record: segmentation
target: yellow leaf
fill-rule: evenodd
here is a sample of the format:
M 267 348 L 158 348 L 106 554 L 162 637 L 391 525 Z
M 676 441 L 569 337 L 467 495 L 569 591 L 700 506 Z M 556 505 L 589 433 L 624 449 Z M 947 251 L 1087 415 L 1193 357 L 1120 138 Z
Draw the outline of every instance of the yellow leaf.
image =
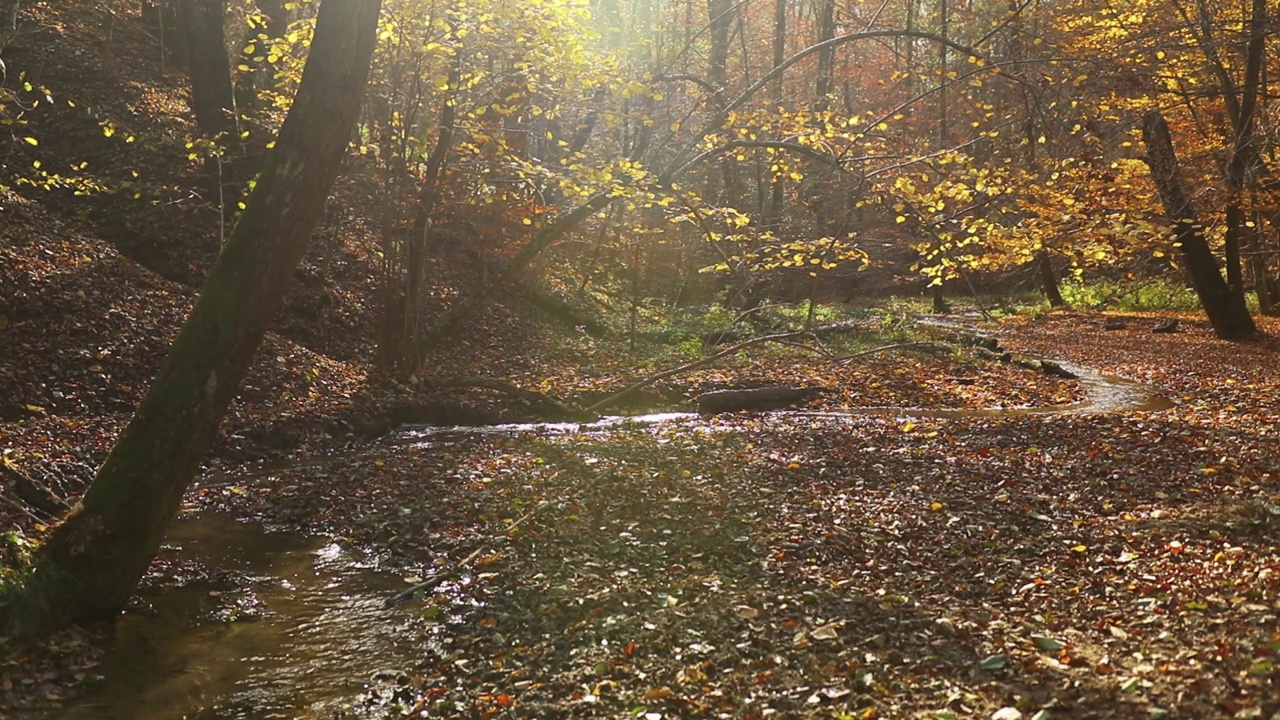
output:
M 1078 553 L 1083 553 L 1087 551 L 1087 546 L 1082 544 L 1071 547 L 1071 551 Z
M 906 433 L 912 432 L 917 426 L 917 424 L 913 422 L 909 421 L 901 427 L 901 432 Z
M 930 504 L 930 510 L 936 512 L 942 510 L 944 507 L 943 503 L 935 501 Z

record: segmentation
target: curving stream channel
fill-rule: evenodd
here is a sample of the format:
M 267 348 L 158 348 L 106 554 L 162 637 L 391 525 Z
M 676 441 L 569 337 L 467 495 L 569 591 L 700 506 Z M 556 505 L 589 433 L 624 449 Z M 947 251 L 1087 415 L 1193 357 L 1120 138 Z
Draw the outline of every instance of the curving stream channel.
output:
M 206 514 L 177 520 L 171 528 L 161 561 L 191 563 L 237 578 L 229 587 L 215 578 L 144 595 L 146 610 L 128 612 L 117 620 L 94 690 L 56 717 L 72 720 L 261 720 L 300 717 L 352 717 L 353 706 L 395 694 L 396 668 L 413 667 L 424 653 L 440 651 L 432 637 L 443 629 L 410 610 L 384 607 L 385 599 L 406 587 L 399 574 L 379 571 L 375 565 L 327 540 L 289 532 L 277 532 L 224 515 Z M 1083 401 L 1069 406 L 976 410 L 939 410 L 920 408 L 866 408 L 837 412 L 784 411 L 772 414 L 779 417 L 848 417 L 870 415 L 953 418 L 1023 415 L 1076 415 L 1168 409 L 1173 404 L 1151 386 L 1060 362 L 1079 377 L 1086 390 Z M 398 432 L 392 442 L 411 444 L 485 435 L 604 433 L 618 426 L 697 421 L 694 413 L 663 413 L 630 417 L 610 417 L 591 423 L 540 423 L 471 427 L 411 427 Z

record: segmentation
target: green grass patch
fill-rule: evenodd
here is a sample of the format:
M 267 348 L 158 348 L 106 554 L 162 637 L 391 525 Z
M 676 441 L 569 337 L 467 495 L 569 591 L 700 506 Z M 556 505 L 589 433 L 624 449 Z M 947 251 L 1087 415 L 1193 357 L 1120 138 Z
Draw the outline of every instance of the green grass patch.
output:
M 1182 283 L 1166 279 L 1113 280 L 1096 278 L 1089 280 L 1066 280 L 1060 286 L 1063 297 L 1072 308 L 1150 312 L 1173 311 L 1195 311 L 1200 309 L 1200 304 L 1194 290 Z
M 26 640 L 38 637 L 48 629 L 50 618 L 51 599 L 58 583 L 48 570 L 40 567 L 34 559 L 34 542 L 17 531 L 4 534 L 2 539 L 5 561 L 0 570 L 0 635 Z

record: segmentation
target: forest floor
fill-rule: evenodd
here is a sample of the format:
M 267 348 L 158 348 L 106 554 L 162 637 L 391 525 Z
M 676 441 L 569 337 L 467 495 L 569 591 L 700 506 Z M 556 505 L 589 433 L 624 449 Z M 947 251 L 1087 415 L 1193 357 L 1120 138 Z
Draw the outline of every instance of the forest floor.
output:
M 1010 345 L 1146 380 L 1167 389 L 1176 405 L 1165 411 L 933 420 L 884 417 L 803 418 L 739 415 L 598 434 L 465 439 L 445 445 L 380 445 L 325 466 L 250 478 L 232 494 L 220 487 L 192 502 L 283 522 L 307 521 L 416 561 L 420 576 L 486 548 L 466 593 L 478 600 L 447 633 L 449 651 L 410 669 L 414 690 L 394 700 L 442 714 L 542 717 L 996 717 L 1109 717 L 1269 718 L 1279 711 L 1280 493 L 1277 426 L 1280 392 L 1274 322 L 1263 341 L 1242 345 L 1217 342 L 1202 324 L 1184 319 L 1185 333 L 1151 335 L 1156 318 L 1129 316 L 1125 330 L 1103 331 L 1099 315 L 1056 312 L 1033 322 L 1005 322 L 996 331 Z M 298 490 L 324 482 L 325 493 Z
M 214 510 L 342 540 L 410 580 L 448 571 L 479 550 L 463 583 L 403 606 L 433 643 L 395 693 L 369 688 L 363 714 L 480 717 L 1017 717 L 1274 718 L 1280 715 L 1280 322 L 1264 319 L 1259 342 L 1224 344 L 1191 315 L 1177 334 L 1151 334 L 1155 316 L 1126 315 L 1124 329 L 1104 330 L 1104 315 L 1073 312 L 1011 318 L 985 329 L 1015 351 L 1057 358 L 1157 385 L 1173 402 L 1172 409 L 1085 415 L 1002 414 L 962 417 L 728 415 L 598 431 L 373 441 L 403 418 L 471 421 L 520 416 L 526 409 L 458 390 L 411 392 L 371 370 L 377 281 L 378 224 L 353 213 L 319 232 L 183 512 Z M 217 213 L 199 198 L 199 170 L 182 148 L 190 129 L 180 74 L 159 66 L 146 27 L 97 3 L 35 3 L 5 55 L 12 77 L 27 69 L 27 132 L 41 142 L 5 145 L 0 195 L 0 524 L 5 563 L 41 536 L 84 489 L 151 379 L 218 249 Z M 1080 397 L 1080 385 L 973 356 L 886 352 L 840 363 L 800 348 L 762 347 L 670 380 L 660 390 L 675 401 L 706 390 L 776 383 L 832 387 L 815 410 L 873 406 L 968 408 L 1069 405 Z M 673 346 L 634 353 L 623 340 L 599 340 L 521 310 L 519 298 L 498 296 L 432 358 L 433 381 L 463 370 L 564 399 L 587 400 L 697 356 L 705 348 Z M 0 638 L 0 716 L 56 717 L 66 701 L 92 686 L 111 633 L 94 628 L 69 630 L 32 646 Z M 47 168 L 78 167 L 89 157 L 95 183 L 136 182 L 150 193 L 144 200 L 15 183 L 38 159 Z M 465 268 L 442 257 L 432 269 L 441 311 L 475 281 Z M 338 214 L 371 204 L 357 176 L 335 188 Z M 900 319 L 888 311 L 859 326 L 876 344 L 894 342 Z M 150 591 L 180 580 L 158 562 Z M 13 492 L 21 483 L 52 504 L 39 508 Z M 433 607 L 462 614 L 441 626 Z M 112 28 L 111 55 L 103 60 L 104 28 Z
M 444 571 L 480 551 L 465 572 L 471 581 L 408 604 L 418 634 L 446 647 L 403 669 L 408 686 L 369 689 L 359 716 L 578 717 L 1016 717 L 1261 717 L 1280 713 L 1280 553 L 1279 323 L 1263 320 L 1264 339 L 1240 345 L 1216 341 L 1204 323 L 1187 316 L 1178 334 L 1151 334 L 1157 316 L 1125 315 L 1123 329 L 1103 330 L 1119 316 L 1057 311 L 1037 318 L 1014 317 L 984 329 L 1018 351 L 1066 360 L 1157 385 L 1175 405 L 1159 412 L 961 417 L 731 415 L 605 431 L 459 437 L 435 442 L 372 442 L 327 434 L 331 424 L 311 423 L 286 453 L 234 442 L 272 424 L 277 406 L 245 400 L 185 511 L 212 510 L 343 539 L 411 580 Z M 795 347 L 746 353 L 680 378 L 689 391 L 777 382 L 819 383 L 840 388 L 815 407 L 981 407 L 1067 404 L 1079 398 L 1079 386 L 1001 363 L 886 352 L 838 365 Z M 101 412 L 103 392 L 74 385 L 75 371 L 53 380 L 34 361 L 23 385 L 8 365 L 13 388 L 37 387 L 86 404 L 33 410 L 0 426 L 0 440 L 11 466 L 41 473 L 72 455 L 90 469 L 124 415 Z M 4 656 L 6 707 L 49 712 L 92 680 L 106 639 L 98 630 L 76 630 Z M 519 362 L 489 366 L 496 375 L 564 398 L 647 375 L 621 344 L 560 335 Z M 264 374 L 307 351 L 277 337 L 259 365 Z M 317 388 L 297 399 L 299 417 L 330 412 Z M 339 379 L 357 376 L 358 364 L 306 357 Z M 37 539 L 46 525 L 5 509 L 5 521 Z M 88 473 L 72 472 L 58 489 L 72 500 Z M 47 324 L 27 316 L 45 342 L 65 348 Z M 146 385 L 142 363 L 114 381 Z M 153 587 L 173 583 L 172 567 L 157 567 Z M 446 627 L 429 608 L 447 606 L 456 615 Z M 687 359 L 675 351 L 654 361 L 659 368 Z M 353 386 L 353 406 L 378 402 Z M 70 448 L 59 434 L 101 442 Z M 291 458 L 273 471 L 263 461 Z

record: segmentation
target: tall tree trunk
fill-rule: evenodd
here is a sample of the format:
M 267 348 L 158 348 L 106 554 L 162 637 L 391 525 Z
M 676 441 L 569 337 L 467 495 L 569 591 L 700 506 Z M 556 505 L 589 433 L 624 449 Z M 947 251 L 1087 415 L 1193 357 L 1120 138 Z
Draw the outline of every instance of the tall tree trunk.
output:
M 221 143 L 234 134 L 234 94 L 229 61 L 225 41 L 224 25 L 226 17 L 226 0 L 182 0 L 186 26 L 186 42 L 188 50 L 189 68 L 188 72 L 192 88 L 192 108 L 198 125 L 203 135 Z
M 779 67 L 786 59 L 786 41 L 788 0 L 775 0 L 773 50 L 773 67 Z M 769 202 L 765 214 L 765 225 L 773 225 L 780 224 L 783 214 L 784 180 L 771 170 L 768 175 L 771 179 L 771 190 Z M 784 76 L 780 73 L 773 85 L 771 98 L 776 110 L 780 109 L 784 99 Z
M 1266 0 L 1253 0 L 1249 40 L 1246 46 L 1244 80 L 1240 92 L 1232 153 L 1227 168 L 1228 184 L 1232 193 L 1226 209 L 1225 259 L 1229 291 L 1232 295 L 1232 302 L 1243 305 L 1245 301 L 1243 270 L 1241 252 L 1258 230 L 1256 225 L 1248 222 L 1244 204 L 1244 196 L 1261 164 L 1261 155 L 1256 146 L 1256 116 L 1267 32 L 1267 13 Z M 1228 82 L 1223 88 L 1224 93 L 1235 96 L 1235 88 Z
M 715 88 L 717 108 L 724 101 L 727 82 L 728 55 L 732 29 L 737 15 L 737 10 L 734 0 L 708 0 L 710 43 L 708 59 L 708 79 Z M 708 178 L 709 186 L 707 196 L 719 205 L 734 205 L 736 200 L 734 189 L 736 169 L 730 158 L 727 156 L 719 162 L 719 178 Z
M 1047 250 L 1041 250 L 1037 259 L 1037 269 L 1043 292 L 1051 307 L 1056 308 L 1065 307 L 1067 304 L 1061 293 L 1057 277 L 1054 271 L 1050 254 Z
M 720 92 L 724 91 L 726 82 L 730 34 L 735 18 L 735 4 L 733 0 L 707 0 L 710 37 L 710 46 L 708 58 L 708 80 L 715 85 Z
M 819 111 L 827 110 L 829 106 L 829 100 L 828 96 L 832 91 L 832 86 L 834 70 L 835 46 L 825 48 L 819 53 L 817 78 L 815 87 L 816 107 Z M 818 28 L 819 32 L 818 43 L 824 42 L 834 37 L 835 33 L 835 0 L 823 0 L 818 8 Z
M 938 105 L 939 110 L 938 121 L 938 148 L 945 148 L 949 146 L 950 130 L 950 120 L 948 91 L 950 80 L 948 73 L 949 47 L 944 43 L 938 43 L 939 78 Z M 948 38 L 949 30 L 949 0 L 938 0 L 939 26 L 939 35 L 944 38 Z
M 160 52 L 161 68 L 165 69 L 165 61 L 170 58 L 179 69 L 185 69 L 187 65 L 186 26 L 182 4 L 182 0 L 145 0 L 142 4 L 142 14 L 145 20 L 154 27 L 160 43 Z
M 1263 255 L 1256 254 L 1251 257 L 1250 266 L 1253 282 L 1259 305 L 1260 314 L 1268 316 L 1279 315 L 1276 300 L 1272 295 L 1266 259 Z
M 219 206 L 225 222 L 232 217 L 239 198 L 239 183 L 247 178 L 241 177 L 238 164 L 243 157 L 235 114 L 234 92 L 229 59 L 225 43 L 226 0 L 181 0 L 186 33 L 187 72 L 191 86 L 191 104 L 200 133 L 215 144 L 214 150 L 204 158 L 211 202 Z
M 1223 278 L 1196 217 L 1194 207 L 1182 184 L 1172 139 L 1166 120 L 1158 110 L 1151 110 L 1143 117 L 1142 132 L 1147 149 L 1146 159 L 1169 221 L 1172 225 L 1190 274 L 1192 283 L 1216 335 L 1223 339 L 1240 341 L 1256 334 L 1256 328 L 1245 304 L 1243 292 L 1235 292 Z
M 54 625 L 111 617 L 126 602 L 159 546 L 189 484 L 253 358 L 323 209 L 358 115 L 375 39 L 380 0 L 326 0 L 320 7 L 314 38 L 297 96 L 242 217 L 224 247 L 198 299 L 145 399 L 112 449 L 82 500 L 39 550 L 33 581 L 45 584 L 49 622 Z
M 16 32 L 18 14 L 20 6 L 19 0 L 0 0 L 0 51 L 2 51 L 12 37 Z
M 20 4 L 20 0 L 0 0 L 0 52 L 2 52 L 7 44 L 16 32 L 18 15 Z M 6 67 L 2 59 L 0 59 L 0 83 L 7 77 Z
M 409 357 L 402 358 L 398 363 L 400 375 L 407 376 L 415 371 L 422 360 L 416 351 L 424 346 L 421 336 L 420 310 L 422 306 L 422 292 L 426 282 L 426 261 L 433 217 L 438 210 L 439 188 L 446 157 L 451 150 L 454 127 L 456 99 L 453 95 L 446 95 L 442 102 L 437 141 L 427 161 L 419 192 L 418 205 L 409 238 L 404 283 L 404 325 L 401 329 L 409 340 L 406 346 L 411 352 Z M 451 87 L 457 88 L 461 78 L 461 59 L 459 55 L 450 71 L 449 82 Z

